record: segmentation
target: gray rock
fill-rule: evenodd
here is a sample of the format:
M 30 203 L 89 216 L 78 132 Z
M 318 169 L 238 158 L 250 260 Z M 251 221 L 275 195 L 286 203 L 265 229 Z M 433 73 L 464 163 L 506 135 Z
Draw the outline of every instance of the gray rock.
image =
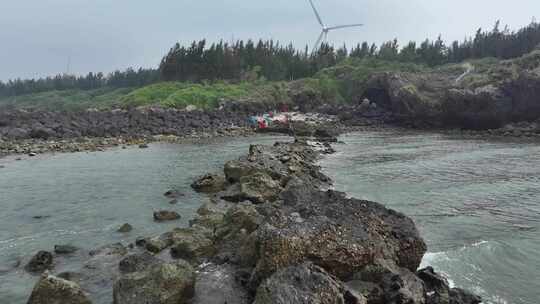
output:
M 240 195 L 241 199 L 250 201 L 254 203 L 263 203 L 267 201 L 274 201 L 277 199 L 281 189 L 279 182 L 275 181 L 268 175 L 261 172 L 250 175 L 241 177 L 240 182 Z
M 180 260 L 174 263 L 163 263 L 154 265 L 142 271 L 125 274 L 115 282 L 113 289 L 113 296 L 114 304 L 172 304 L 185 303 L 193 297 L 195 281 L 195 271 L 187 262 Z
M 57 254 L 70 254 L 75 253 L 78 249 L 77 247 L 70 245 L 55 245 L 54 248 L 54 252 Z
M 50 275 L 46 272 L 45 272 L 35 286 L 27 303 L 30 304 L 91 304 L 91 302 L 81 288 L 76 283 L 69 281 Z
M 154 212 L 153 216 L 155 221 L 161 222 L 166 221 L 171 221 L 180 219 L 181 217 L 178 213 L 173 211 L 161 210 L 162 211 L 158 211 Z
M 143 252 L 141 253 L 131 254 L 123 258 L 119 263 L 119 269 L 121 273 L 130 273 L 142 271 L 152 266 L 160 263 L 161 261 L 148 252 Z
M 194 182 L 192 183 L 191 187 L 198 192 L 205 193 L 215 193 L 224 190 L 226 185 L 226 180 L 224 176 L 216 174 L 208 174 L 199 178 Z
M 36 254 L 32 258 L 25 267 L 25 270 L 32 273 L 40 273 L 53 267 L 53 257 L 52 253 L 45 251 L 40 251 Z
M 238 304 L 246 304 L 250 303 L 250 297 L 247 290 L 238 282 L 234 268 L 230 265 L 225 264 L 219 265 L 210 264 L 201 269 L 198 269 L 197 279 L 195 285 L 195 294 L 191 304 L 221 304 L 225 303 Z
M 456 288 L 450 288 L 447 279 L 436 273 L 432 267 L 428 267 L 418 271 L 417 275 L 424 283 L 426 290 L 426 304 L 443 304 L 447 303 L 452 304 L 478 304 L 482 302 L 482 299 L 478 296 L 474 295 L 469 292 Z
M 121 233 L 127 233 L 132 231 L 133 229 L 133 227 L 128 223 L 123 224 L 120 228 L 119 226 L 119 229 L 117 231 Z
M 180 191 L 176 190 L 168 190 L 168 191 L 164 193 L 164 196 L 168 198 L 175 199 L 179 198 L 180 197 L 184 196 Z
M 200 263 L 214 255 L 217 250 L 214 241 L 207 236 L 204 232 L 199 229 L 187 228 L 182 229 L 176 229 L 172 231 L 172 236 L 173 244 L 171 248 L 171 256 L 176 259 L 183 259 L 195 263 Z
M 278 211 L 270 209 L 264 212 L 268 215 L 255 233 L 257 247 L 256 251 L 260 253 L 253 279 L 256 281 L 266 277 L 278 269 L 307 261 L 311 261 L 322 267 L 334 275 L 342 279 L 350 278 L 358 271 L 380 259 L 388 259 L 400 267 L 412 270 L 417 269 L 426 250 L 426 246 L 412 221 L 402 214 L 388 209 L 377 203 L 347 198 L 344 193 L 332 191 L 323 192 L 312 190 L 310 185 L 291 187 L 281 194 L 283 202 Z M 296 217 L 286 216 L 295 212 L 301 215 L 301 221 Z
M 172 234 L 171 232 L 167 232 L 157 236 L 149 238 L 141 238 L 136 241 L 136 245 L 144 248 L 149 251 L 153 253 L 158 253 L 165 249 L 165 248 L 170 247 L 173 243 Z
M 365 298 L 360 295 L 352 293 L 344 286 L 320 267 L 308 263 L 297 266 L 289 267 L 278 271 L 264 282 L 257 290 L 254 304 L 309 304 L 313 303 L 328 304 L 343 304 L 350 303 L 367 304 Z

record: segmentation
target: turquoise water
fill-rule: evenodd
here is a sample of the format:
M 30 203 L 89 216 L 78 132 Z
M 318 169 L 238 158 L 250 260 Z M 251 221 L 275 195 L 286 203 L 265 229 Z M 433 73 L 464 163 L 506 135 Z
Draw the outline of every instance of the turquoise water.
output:
M 221 169 L 225 161 L 234 159 L 245 153 L 251 143 L 271 144 L 286 137 L 264 137 L 229 139 L 209 144 L 200 145 L 194 144 L 152 144 L 149 149 L 134 148 L 109 150 L 105 152 L 46 155 L 16 161 L 13 157 L 0 159 L 0 270 L 4 269 L 21 257 L 26 257 L 40 250 L 52 251 L 55 244 L 71 244 L 82 248 L 91 249 L 97 246 L 118 242 L 128 243 L 134 241 L 136 237 L 157 234 L 177 226 L 186 225 L 205 198 L 191 190 L 189 185 L 197 176 Z M 25 303 L 37 278 L 20 270 L 0 274 L 0 304 L 14 304 Z M 177 222 L 159 224 L 153 223 L 152 212 L 159 209 L 176 210 L 183 218 Z M 176 205 L 171 205 L 163 193 L 171 189 L 176 189 L 185 194 Z M 134 230 L 128 234 L 117 233 L 116 228 L 127 222 L 134 226 Z
M 425 257 L 422 266 L 431 265 L 446 275 L 455 286 L 466 288 L 482 295 L 487 303 L 540 304 L 540 143 L 499 142 L 475 140 L 452 139 L 437 134 L 386 132 L 348 134 L 340 139 L 347 144 L 339 144 L 334 147 L 339 151 L 322 161 L 325 172 L 335 180 L 335 187 L 356 197 L 380 202 L 413 217 L 428 245 L 428 253 Z

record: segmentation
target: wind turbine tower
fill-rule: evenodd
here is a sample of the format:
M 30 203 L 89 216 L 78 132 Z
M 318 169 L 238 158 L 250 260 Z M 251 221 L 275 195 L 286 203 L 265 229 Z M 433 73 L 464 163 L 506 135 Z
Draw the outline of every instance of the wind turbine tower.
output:
M 312 0 L 309 0 L 309 1 L 314 12 L 316 18 L 319 24 L 321 25 L 322 29 L 321 33 L 314 45 L 312 52 L 313 53 L 318 50 L 319 47 L 322 42 L 327 42 L 328 33 L 334 30 L 347 28 L 360 27 L 364 25 L 362 24 L 351 24 L 334 26 L 330 27 L 326 26 L 321 17 L 319 13 Z

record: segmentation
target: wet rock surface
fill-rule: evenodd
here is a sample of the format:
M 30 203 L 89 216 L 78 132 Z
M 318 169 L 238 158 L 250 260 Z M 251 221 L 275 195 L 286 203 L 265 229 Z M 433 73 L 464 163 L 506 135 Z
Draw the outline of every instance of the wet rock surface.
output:
M 162 211 L 158 211 L 154 212 L 153 216 L 154 220 L 158 222 L 171 221 L 175 220 L 180 219 L 181 216 L 176 212 L 172 211 L 164 210 L 160 210 Z
M 427 291 L 426 304 L 437 303 L 466 304 L 478 304 L 482 302 L 481 298 L 467 291 L 457 288 L 450 288 L 446 279 L 442 276 L 436 273 L 432 267 L 428 267 L 417 272 L 418 277 L 422 279 L 425 285 Z
M 90 304 L 92 303 L 80 287 L 80 286 L 73 282 L 44 273 L 41 278 L 35 286 L 27 303 L 30 304 Z
M 70 254 L 75 253 L 78 249 L 77 247 L 70 245 L 55 245 L 54 248 L 54 252 L 57 254 Z
M 40 273 L 53 267 L 53 257 L 52 253 L 45 251 L 38 251 L 40 252 L 36 253 L 26 265 L 25 270 L 31 273 Z
M 301 264 L 303 265 L 289 267 L 278 271 L 264 282 L 258 289 L 254 304 L 306 304 L 310 303 L 345 304 L 366 304 L 366 299 L 362 296 L 351 292 L 337 280 L 327 273 L 323 268 L 310 264 Z
M 197 272 L 197 279 L 195 285 L 195 295 L 190 304 L 221 304 L 225 303 L 246 304 L 251 303 L 251 298 L 246 289 L 241 284 L 238 278 L 238 274 L 234 267 L 227 264 L 218 265 L 212 264 L 204 265 Z
M 207 174 L 197 179 L 198 180 L 192 183 L 191 187 L 198 192 L 205 193 L 213 193 L 221 191 L 225 189 L 226 185 L 226 180 L 223 175 L 215 174 Z
M 143 270 L 122 275 L 115 283 L 113 289 L 113 304 L 168 304 L 185 303 L 193 297 L 195 281 L 195 273 L 193 268 L 185 261 L 180 260 L 173 263 L 159 263 L 154 265 L 150 265 Z
M 128 223 L 126 223 L 124 224 L 118 228 L 117 232 L 123 233 L 127 233 L 132 231 L 133 229 L 133 227 Z

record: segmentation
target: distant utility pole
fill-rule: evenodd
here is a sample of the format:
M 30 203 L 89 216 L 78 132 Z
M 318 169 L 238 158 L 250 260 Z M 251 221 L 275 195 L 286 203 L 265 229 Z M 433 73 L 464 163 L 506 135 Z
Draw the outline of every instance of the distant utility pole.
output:
M 71 60 L 71 56 L 68 56 L 67 65 L 66 71 L 66 75 L 69 75 L 70 73 Z

